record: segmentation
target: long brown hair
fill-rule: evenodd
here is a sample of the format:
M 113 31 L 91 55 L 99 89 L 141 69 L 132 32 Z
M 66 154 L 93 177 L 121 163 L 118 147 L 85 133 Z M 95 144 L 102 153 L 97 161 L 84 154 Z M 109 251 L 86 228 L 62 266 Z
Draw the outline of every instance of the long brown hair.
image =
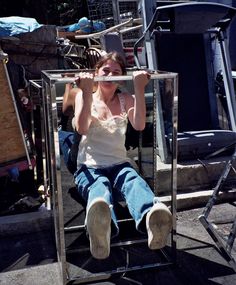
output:
M 101 57 L 98 61 L 95 66 L 95 73 L 109 60 L 111 60 L 115 62 L 120 65 L 122 71 L 122 75 L 125 75 L 126 73 L 126 66 L 122 56 L 117 52 L 113 51 L 115 52 L 110 52 Z

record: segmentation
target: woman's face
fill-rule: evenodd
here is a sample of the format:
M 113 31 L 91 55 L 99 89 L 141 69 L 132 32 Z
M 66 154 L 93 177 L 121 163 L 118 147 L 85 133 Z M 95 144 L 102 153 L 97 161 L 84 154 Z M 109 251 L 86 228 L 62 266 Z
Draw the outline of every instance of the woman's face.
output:
M 112 60 L 109 60 L 101 66 L 98 70 L 96 75 L 99 76 L 117 76 L 122 75 L 122 70 L 119 64 L 116 62 Z M 103 81 L 105 82 L 101 82 L 98 84 L 102 87 L 112 87 L 116 89 L 118 87 L 119 83 L 115 83 L 111 81 Z
M 119 64 L 116 62 L 112 60 L 108 60 L 107 62 L 103 64 L 104 65 L 100 67 L 97 73 L 98 76 L 115 76 L 122 75 L 122 70 Z

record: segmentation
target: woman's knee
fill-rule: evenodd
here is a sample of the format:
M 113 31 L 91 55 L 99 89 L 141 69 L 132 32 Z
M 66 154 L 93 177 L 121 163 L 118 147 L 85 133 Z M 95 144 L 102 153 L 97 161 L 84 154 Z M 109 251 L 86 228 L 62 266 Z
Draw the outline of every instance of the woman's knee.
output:
M 107 177 L 99 175 L 88 169 L 84 169 L 83 171 L 77 171 L 75 177 L 75 181 L 78 190 L 87 201 L 89 195 L 96 196 L 103 196 L 107 195 L 109 196 L 111 192 L 111 186 L 110 182 Z

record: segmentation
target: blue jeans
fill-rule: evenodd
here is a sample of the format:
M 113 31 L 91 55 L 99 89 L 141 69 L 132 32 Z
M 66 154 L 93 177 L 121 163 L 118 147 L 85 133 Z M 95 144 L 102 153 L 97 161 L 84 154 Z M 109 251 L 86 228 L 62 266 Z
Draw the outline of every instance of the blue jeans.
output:
M 74 174 L 77 169 L 77 156 L 79 143 L 80 139 L 80 135 L 79 134 L 75 132 L 71 132 L 59 130 L 58 132 L 59 136 L 60 152 L 61 150 L 64 160 L 64 161 L 69 171 L 73 174 Z
M 145 181 L 128 162 L 105 168 L 96 169 L 94 168 L 89 168 L 84 165 L 74 173 L 75 183 L 80 196 L 84 199 L 88 207 L 95 198 L 103 197 L 110 207 L 113 227 L 112 228 L 112 236 L 116 236 L 119 232 L 116 215 L 113 206 L 115 202 L 124 200 L 132 217 L 135 221 L 136 229 L 140 232 L 144 233 L 146 231 L 144 215 L 150 210 L 154 203 L 158 201 L 150 187 Z

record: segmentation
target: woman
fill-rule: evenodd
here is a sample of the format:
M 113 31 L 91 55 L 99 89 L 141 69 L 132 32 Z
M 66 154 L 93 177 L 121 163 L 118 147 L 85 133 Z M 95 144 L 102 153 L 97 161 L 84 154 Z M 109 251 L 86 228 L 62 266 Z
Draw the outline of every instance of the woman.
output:
M 148 245 L 150 249 L 158 249 L 164 247 L 172 226 L 172 217 L 168 208 L 155 197 L 153 192 L 143 178 L 132 167 L 126 154 L 125 143 L 125 136 L 128 119 L 135 130 L 143 130 L 145 126 L 146 114 L 146 109 L 144 91 L 149 79 L 149 74 L 145 71 L 133 71 L 134 95 L 118 92 L 119 85 L 115 82 L 110 81 L 97 83 L 96 91 L 94 93 L 94 76 L 116 76 L 126 74 L 125 65 L 121 57 L 117 52 L 107 54 L 100 59 L 95 68 L 95 74 L 81 72 L 77 83 L 79 87 L 75 96 L 74 111 L 75 109 L 74 125 L 77 132 L 82 136 L 80 141 L 77 159 L 77 170 L 74 175 L 76 185 L 79 193 L 87 203 L 85 223 L 90 241 L 90 251 L 94 258 L 101 259 L 108 258 L 110 251 L 110 241 L 111 235 L 116 236 L 119 230 L 113 206 L 114 202 L 121 199 L 125 201 L 138 231 L 148 234 Z

